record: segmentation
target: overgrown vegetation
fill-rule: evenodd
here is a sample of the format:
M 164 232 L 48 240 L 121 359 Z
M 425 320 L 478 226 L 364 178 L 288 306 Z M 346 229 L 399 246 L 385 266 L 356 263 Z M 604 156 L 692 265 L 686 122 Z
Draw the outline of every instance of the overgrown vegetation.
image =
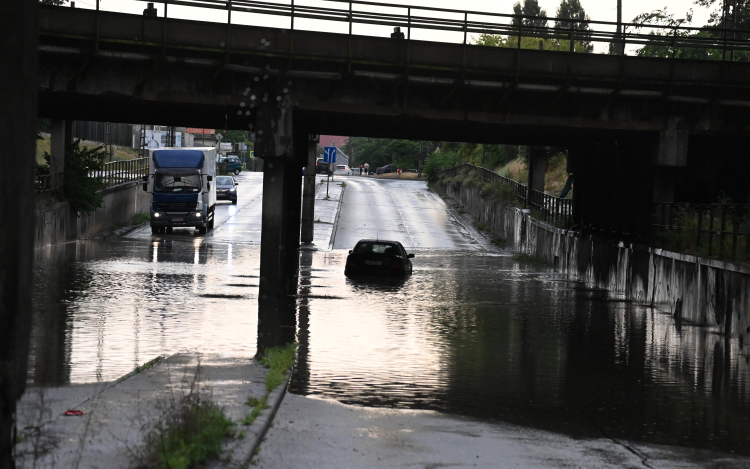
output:
M 139 213 L 141 214 L 137 214 L 134 218 L 134 224 L 142 224 L 147 222 L 150 221 L 150 215 L 147 213 Z
M 266 350 L 265 355 L 259 359 L 260 363 L 268 368 L 265 385 L 266 385 L 266 394 L 261 398 L 249 397 L 246 404 L 252 408 L 251 413 L 240 422 L 244 425 L 250 425 L 254 422 L 264 409 L 268 408 L 268 394 L 284 382 L 286 373 L 293 365 L 296 356 L 297 344 L 293 343 L 283 347 L 276 347 Z
M 496 237 L 492 239 L 492 244 L 500 248 L 505 248 L 507 245 L 507 240 L 501 237 Z
M 197 366 L 195 374 L 186 391 L 180 397 L 173 394 L 164 407 L 160 419 L 146 436 L 146 449 L 141 461 L 141 467 L 164 469 L 186 469 L 194 467 L 219 454 L 224 438 L 233 436 L 235 424 L 225 416 L 223 409 L 212 401 L 200 384 L 200 365 Z
M 487 231 L 489 230 L 489 226 L 485 223 L 477 221 L 478 222 L 474 222 L 473 224 L 476 229 L 480 231 Z
M 515 252 L 517 253 L 513 253 L 513 259 L 517 261 L 533 265 L 540 266 L 547 265 L 547 262 L 543 259 L 537 256 L 519 252 Z
M 701 256 L 708 256 L 724 259 L 742 258 L 748 256 L 749 240 L 747 235 L 737 237 L 736 242 L 732 234 L 721 235 L 714 233 L 711 240 L 711 248 L 709 253 L 709 229 L 716 232 L 721 230 L 721 216 L 718 210 L 713 213 L 713 228 L 710 228 L 712 215 L 710 210 L 700 210 L 687 204 L 678 208 L 670 222 L 671 228 L 659 228 L 656 233 L 656 240 L 659 247 L 672 251 Z M 723 232 L 750 233 L 750 222 L 746 214 L 726 206 L 726 220 Z M 719 199 L 720 207 L 724 204 L 731 204 L 731 200 L 725 197 Z M 698 230 L 700 222 L 701 231 Z
M 260 399 L 253 397 L 248 398 L 247 405 L 253 408 L 250 415 L 248 415 L 240 422 L 244 425 L 251 425 L 255 421 L 262 411 L 269 407 L 267 403 L 268 396 L 267 395 Z
M 297 344 L 293 343 L 283 347 L 276 347 L 266 350 L 265 356 L 260 359 L 260 363 L 269 369 L 266 379 L 266 390 L 270 392 L 284 382 L 286 371 L 293 366 L 296 354 Z

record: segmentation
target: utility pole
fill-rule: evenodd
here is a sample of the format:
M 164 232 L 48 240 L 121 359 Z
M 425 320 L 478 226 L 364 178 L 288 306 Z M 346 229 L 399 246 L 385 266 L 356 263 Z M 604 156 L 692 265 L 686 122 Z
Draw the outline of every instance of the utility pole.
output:
M 624 55 L 624 48 L 622 20 L 622 0 L 617 0 L 617 23 L 616 36 L 615 51 L 616 55 Z

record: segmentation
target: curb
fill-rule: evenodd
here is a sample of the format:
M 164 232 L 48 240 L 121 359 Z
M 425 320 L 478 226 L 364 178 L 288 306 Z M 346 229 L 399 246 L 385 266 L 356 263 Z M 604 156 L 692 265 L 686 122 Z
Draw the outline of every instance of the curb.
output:
M 328 248 L 329 251 L 333 249 L 336 233 L 338 223 L 340 215 L 340 210 L 342 202 L 344 197 L 345 191 L 346 186 L 343 186 L 339 198 L 339 202 L 337 207 L 336 216 L 333 223 L 332 227 L 332 231 L 331 238 Z
M 266 434 L 272 425 L 276 414 L 286 393 L 287 388 L 291 379 L 293 368 L 287 371 L 284 383 L 273 390 L 268 396 L 268 400 L 271 404 L 268 411 L 260 415 L 246 431 L 248 435 L 248 439 L 241 442 L 231 449 L 231 454 L 228 461 L 224 463 L 220 463 L 220 467 L 237 468 L 246 468 L 251 466 L 253 458 L 259 449 L 263 441 Z

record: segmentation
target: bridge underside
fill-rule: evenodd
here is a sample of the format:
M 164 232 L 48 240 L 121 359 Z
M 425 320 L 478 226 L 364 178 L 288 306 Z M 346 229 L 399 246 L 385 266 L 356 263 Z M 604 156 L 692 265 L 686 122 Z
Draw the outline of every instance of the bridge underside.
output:
M 628 233 L 636 240 L 650 232 L 652 202 L 688 201 L 714 202 L 722 190 L 738 203 L 748 200 L 750 125 L 750 64 L 656 59 L 495 48 L 237 26 L 117 14 L 41 6 L 40 33 L 39 115 L 51 118 L 235 129 L 256 132 L 256 155 L 266 159 L 264 179 L 263 246 L 261 257 L 261 322 L 278 321 L 287 293 L 291 293 L 299 240 L 299 168 L 309 164 L 309 134 L 325 134 L 560 147 L 568 149 L 570 169 L 575 175 L 574 216 L 579 227 L 606 233 Z M 260 337 L 258 343 L 271 345 L 282 339 Z

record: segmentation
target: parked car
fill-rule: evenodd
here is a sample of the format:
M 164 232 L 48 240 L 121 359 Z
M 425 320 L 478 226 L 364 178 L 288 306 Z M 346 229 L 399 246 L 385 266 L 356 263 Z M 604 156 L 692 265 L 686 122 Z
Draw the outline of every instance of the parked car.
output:
M 220 157 L 218 160 L 218 166 L 225 162 L 226 162 L 227 166 L 226 171 L 235 175 L 239 175 L 242 169 L 242 164 L 237 156 L 230 156 L 228 157 Z
M 395 168 L 393 164 L 387 164 L 387 165 L 380 167 L 376 168 L 376 174 L 379 174 L 377 175 L 395 172 Z
M 316 174 L 333 174 L 333 167 L 334 166 L 329 163 L 323 161 L 323 158 L 317 158 L 316 163 Z
M 346 165 L 342 165 L 338 164 L 335 167 L 334 174 L 338 174 L 351 175 L 353 174 L 352 170 Z
M 411 274 L 413 269 L 410 259 L 415 257 L 414 254 L 407 254 L 402 244 L 396 241 L 364 239 L 357 242 L 353 250 L 349 251 L 344 272 L 346 276 L 363 275 L 398 275 Z
M 238 184 L 233 177 L 229 176 L 217 176 L 215 180 L 216 182 L 216 186 L 217 200 L 230 200 L 233 204 L 237 205 L 237 194 L 236 187 Z

